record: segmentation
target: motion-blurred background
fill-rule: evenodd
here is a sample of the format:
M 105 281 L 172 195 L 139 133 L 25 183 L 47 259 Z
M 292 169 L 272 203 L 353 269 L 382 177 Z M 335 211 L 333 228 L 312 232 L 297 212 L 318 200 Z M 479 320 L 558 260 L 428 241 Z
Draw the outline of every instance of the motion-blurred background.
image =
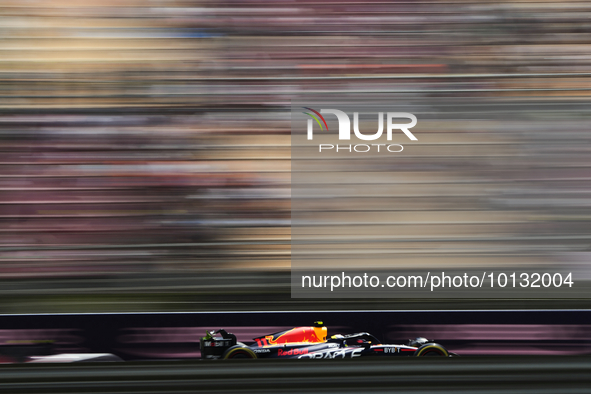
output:
M 444 252 L 430 256 L 447 265 L 451 260 L 474 266 L 487 256 L 486 264 L 509 264 L 519 256 L 551 264 L 570 264 L 585 273 L 589 254 L 591 174 L 588 98 L 591 92 L 591 3 L 582 2 L 522 1 L 500 2 L 458 1 L 390 2 L 340 1 L 51 1 L 2 1 L 0 12 L 0 313 L 341 308 L 581 307 L 589 306 L 587 301 L 370 300 L 329 302 L 290 299 L 290 100 L 308 94 L 334 94 L 344 97 L 385 91 L 411 98 L 432 98 L 447 113 L 461 113 L 471 101 L 481 106 L 470 110 L 470 122 L 447 119 L 442 128 L 429 122 L 428 144 L 406 158 L 397 169 L 396 191 L 391 198 L 373 200 L 374 214 L 382 220 L 396 210 L 392 225 L 403 225 L 411 243 L 407 264 L 425 249 L 445 243 Z M 510 113 L 519 114 L 510 122 L 494 121 Z

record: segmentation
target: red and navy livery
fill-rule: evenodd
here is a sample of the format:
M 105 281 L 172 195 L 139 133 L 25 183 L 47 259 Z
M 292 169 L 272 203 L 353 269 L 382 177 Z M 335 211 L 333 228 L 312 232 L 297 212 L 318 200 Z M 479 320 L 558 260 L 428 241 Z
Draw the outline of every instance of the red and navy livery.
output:
M 327 339 L 327 328 L 320 322 L 316 322 L 314 326 L 308 327 L 299 327 L 255 338 L 255 343 L 249 346 L 236 341 L 236 337 L 232 334 L 222 330 L 208 332 L 206 337 L 201 338 L 201 348 L 202 358 L 208 359 L 261 358 L 302 359 L 340 359 L 372 356 L 379 357 L 402 356 L 438 356 L 445 357 L 456 356 L 456 354 L 448 352 L 443 346 L 423 338 L 417 338 L 404 345 L 390 344 L 383 344 L 374 336 L 365 332 L 346 335 L 336 334 Z M 222 337 L 214 337 L 218 333 Z

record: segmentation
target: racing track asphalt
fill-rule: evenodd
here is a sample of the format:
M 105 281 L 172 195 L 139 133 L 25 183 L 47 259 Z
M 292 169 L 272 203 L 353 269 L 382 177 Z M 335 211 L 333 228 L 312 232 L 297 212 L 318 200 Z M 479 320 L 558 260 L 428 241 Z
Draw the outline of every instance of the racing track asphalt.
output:
M 265 360 L 187 361 L 79 364 L 16 364 L 0 366 L 0 393 L 54 393 L 73 392 L 82 394 L 173 393 L 274 393 L 335 392 L 358 393 L 466 393 L 470 392 L 531 394 L 563 393 L 568 394 L 590 393 L 591 389 L 591 356 L 545 357 L 520 356 L 516 357 L 486 357 L 373 359 L 339 360 Z

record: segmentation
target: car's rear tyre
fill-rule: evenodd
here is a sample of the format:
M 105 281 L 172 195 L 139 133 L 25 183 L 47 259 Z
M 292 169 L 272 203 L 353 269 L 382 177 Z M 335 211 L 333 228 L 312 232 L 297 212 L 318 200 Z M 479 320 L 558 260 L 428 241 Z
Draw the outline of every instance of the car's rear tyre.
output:
M 420 347 L 415 351 L 414 356 L 421 357 L 429 357 L 433 356 L 442 357 L 449 357 L 449 352 L 442 346 L 436 343 L 427 343 Z
M 257 355 L 249 348 L 243 344 L 238 344 L 231 347 L 225 351 L 222 357 L 224 359 L 256 359 Z

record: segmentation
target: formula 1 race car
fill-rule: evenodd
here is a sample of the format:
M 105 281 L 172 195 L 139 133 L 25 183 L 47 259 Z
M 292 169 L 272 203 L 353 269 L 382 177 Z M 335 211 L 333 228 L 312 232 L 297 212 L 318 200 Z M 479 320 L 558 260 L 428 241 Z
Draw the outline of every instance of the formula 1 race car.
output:
M 313 327 L 298 327 L 268 335 L 254 338 L 255 344 L 248 346 L 236 340 L 236 336 L 221 329 L 217 331 L 209 331 L 205 337 L 201 338 L 201 357 L 205 359 L 232 359 L 239 358 L 254 359 L 259 358 L 306 359 L 337 359 L 354 358 L 364 356 L 440 356 L 445 357 L 458 356 L 454 353 L 448 352 L 443 346 L 421 337 L 410 341 L 405 345 L 383 344 L 374 336 L 365 332 L 346 335 L 334 335 L 327 339 L 327 329 L 322 322 L 315 322 Z M 222 337 L 215 337 L 218 333 Z

